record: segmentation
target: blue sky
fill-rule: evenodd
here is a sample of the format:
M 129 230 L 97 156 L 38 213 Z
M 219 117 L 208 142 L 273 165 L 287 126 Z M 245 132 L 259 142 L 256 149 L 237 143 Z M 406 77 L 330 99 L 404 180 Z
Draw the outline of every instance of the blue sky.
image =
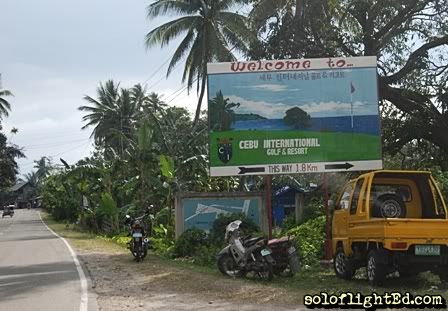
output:
M 21 173 L 29 172 L 33 167 L 33 161 L 43 156 L 52 156 L 57 164 L 60 157 L 72 164 L 92 151 L 92 143 L 89 139 L 91 129 L 82 131 L 82 113 L 76 108 L 86 103 L 81 99 L 85 94 L 94 96 L 98 83 L 110 79 L 121 81 L 122 86 L 129 87 L 138 82 L 154 86 L 150 89 L 162 95 L 165 100 L 171 100 L 172 94 L 183 87 L 181 78 L 184 62 L 180 63 L 170 77 L 166 79 L 167 60 L 173 55 L 176 42 L 162 50 L 157 47 L 147 50 L 144 45 L 144 36 L 153 28 L 176 16 L 170 16 L 149 21 L 146 17 L 146 7 L 153 1 L 101 0 L 0 0 L 0 9 L 2 13 L 0 32 L 0 70 L 3 88 L 11 90 L 16 96 L 9 98 L 12 108 L 10 116 L 2 121 L 3 128 L 10 140 L 24 148 L 27 158 L 19 160 Z M 197 97 L 194 89 L 189 97 L 185 90 L 169 104 L 195 111 Z M 15 135 L 8 133 L 13 126 L 20 131 Z
M 301 71 L 289 72 L 270 72 L 271 79 L 260 79 L 268 73 L 253 73 L 217 74 L 209 77 L 209 93 L 212 98 L 220 89 L 224 96 L 234 102 L 240 103 L 240 107 L 235 109 L 235 113 L 255 113 L 271 119 L 283 118 L 285 111 L 294 106 L 299 106 L 313 117 L 321 117 L 350 115 L 351 99 L 353 99 L 354 115 L 378 115 L 378 106 L 376 82 L 376 68 L 358 68 L 344 70 L 344 78 L 334 78 L 302 80 L 292 78 L 291 74 L 301 74 Z M 277 74 L 289 74 L 291 79 L 277 80 Z M 315 70 L 308 73 L 322 73 L 330 74 L 329 70 Z M 350 86 L 351 82 L 355 88 L 351 98 Z

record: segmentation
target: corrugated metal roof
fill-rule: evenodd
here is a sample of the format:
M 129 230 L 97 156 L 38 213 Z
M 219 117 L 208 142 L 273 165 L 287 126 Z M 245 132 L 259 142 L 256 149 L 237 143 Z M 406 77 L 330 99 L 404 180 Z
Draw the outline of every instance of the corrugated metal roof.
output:
M 29 183 L 27 182 L 20 182 L 15 185 L 9 188 L 10 193 L 11 192 L 14 192 L 19 190 L 23 187 Z

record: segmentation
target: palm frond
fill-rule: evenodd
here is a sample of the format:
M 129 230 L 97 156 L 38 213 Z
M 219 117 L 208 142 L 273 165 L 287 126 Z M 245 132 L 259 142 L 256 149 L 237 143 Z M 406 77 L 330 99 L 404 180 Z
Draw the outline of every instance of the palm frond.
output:
M 169 44 L 172 39 L 180 35 L 185 32 L 189 31 L 192 27 L 192 25 L 195 25 L 200 17 L 198 16 L 185 16 L 177 19 L 166 23 L 154 29 L 147 34 L 145 38 L 145 43 L 148 48 L 154 45 L 159 44 L 163 47 L 168 44 Z
M 154 2 L 147 7 L 147 16 L 149 20 L 153 17 L 157 17 L 161 15 L 165 15 L 170 13 L 175 14 L 181 14 L 185 15 L 188 14 L 192 14 L 198 11 L 200 7 L 199 1 L 175 0 L 159 0 Z

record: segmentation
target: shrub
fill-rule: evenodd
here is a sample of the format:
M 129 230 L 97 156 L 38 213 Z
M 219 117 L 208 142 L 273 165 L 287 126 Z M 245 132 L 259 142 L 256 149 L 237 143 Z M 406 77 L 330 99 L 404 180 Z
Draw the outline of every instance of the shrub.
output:
M 171 239 L 167 228 L 161 224 L 153 227 L 153 235 L 149 238 L 150 242 L 150 246 L 154 251 L 156 253 L 160 255 L 165 256 L 171 257 L 173 254 L 175 244 L 173 239 Z
M 302 223 L 304 223 L 310 220 L 315 219 L 320 216 L 325 215 L 325 209 L 324 204 L 322 198 L 311 198 L 306 206 L 305 206 L 303 214 L 303 219 Z
M 317 264 L 319 260 L 323 257 L 324 251 L 325 229 L 325 216 L 320 216 L 320 217 L 310 220 L 303 224 L 289 230 L 287 234 L 295 237 L 296 242 L 302 265 L 313 265 Z
M 199 249 L 204 246 L 208 246 L 209 242 L 206 235 L 205 231 L 195 228 L 191 228 L 182 233 L 182 234 L 175 243 L 174 250 L 174 255 L 177 257 L 185 257 L 189 256 L 190 257 L 196 255 Z

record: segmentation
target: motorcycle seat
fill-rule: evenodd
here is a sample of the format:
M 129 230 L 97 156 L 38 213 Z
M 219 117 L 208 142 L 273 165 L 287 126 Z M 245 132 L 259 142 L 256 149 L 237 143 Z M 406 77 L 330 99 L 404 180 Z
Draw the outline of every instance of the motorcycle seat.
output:
M 263 237 L 253 237 L 255 238 L 251 238 L 243 241 L 243 246 L 247 247 L 251 246 L 264 239 Z
M 279 238 L 275 239 L 272 239 L 268 241 L 268 245 L 272 245 L 281 244 L 287 242 L 291 241 L 290 240 L 290 238 L 286 236 L 284 237 Z

